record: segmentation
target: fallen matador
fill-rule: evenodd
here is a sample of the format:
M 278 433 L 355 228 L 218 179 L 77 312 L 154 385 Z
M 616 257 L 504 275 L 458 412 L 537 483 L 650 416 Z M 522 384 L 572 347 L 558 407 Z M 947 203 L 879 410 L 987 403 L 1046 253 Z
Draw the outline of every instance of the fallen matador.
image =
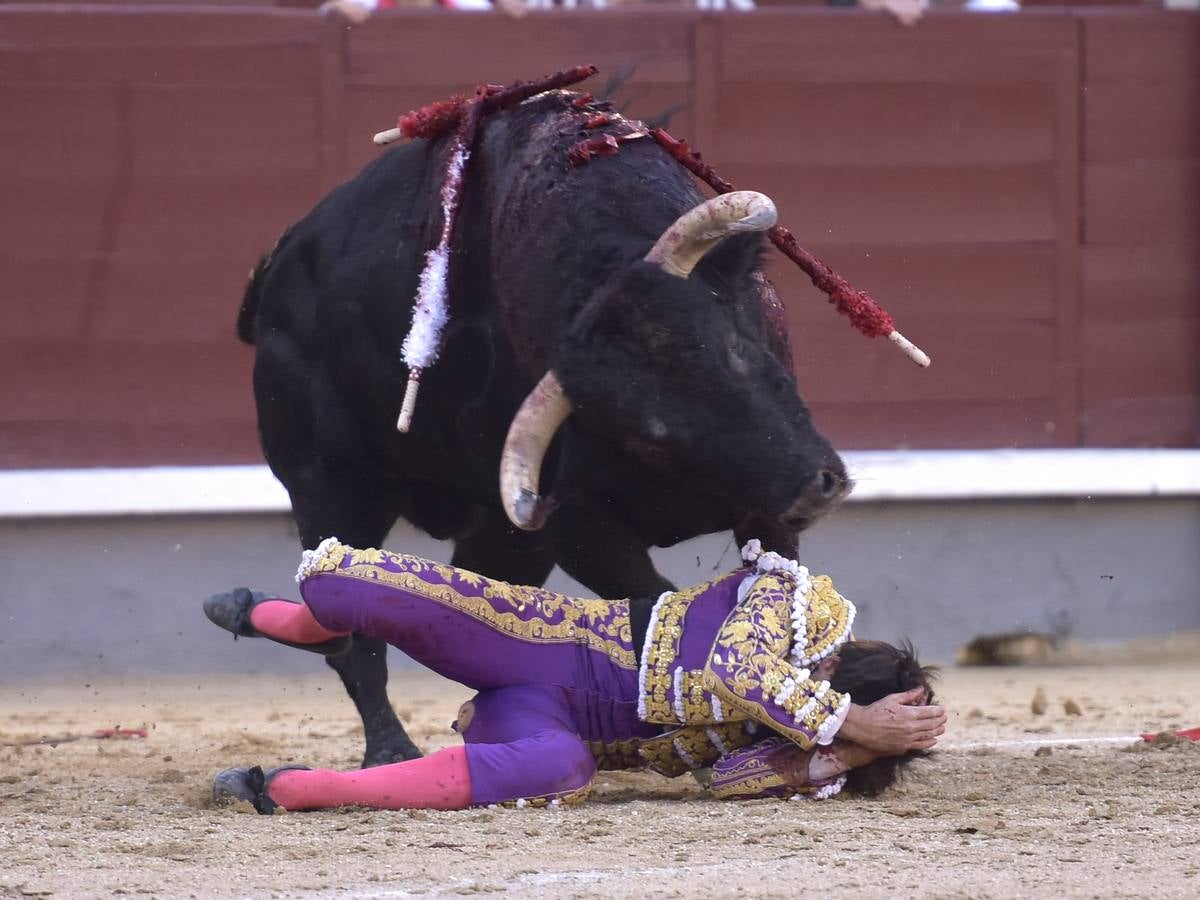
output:
M 226 769 L 213 780 L 215 800 L 248 799 L 261 813 L 349 806 L 455 809 L 492 804 L 553 804 L 583 800 L 598 769 L 648 768 L 669 777 L 703 769 L 709 792 L 722 798 L 833 796 L 845 785 L 854 792 L 873 794 L 894 780 L 902 763 L 932 747 L 944 729 L 945 711 L 931 704 L 930 672 L 918 664 L 910 649 L 852 639 L 854 606 L 834 589 L 832 581 L 751 542 L 742 553 L 748 565 L 704 584 L 643 601 L 568 598 L 536 587 L 514 586 L 429 560 L 372 549 L 354 549 L 331 539 L 305 554 L 297 577 L 304 604 L 272 598 L 243 588 L 211 597 L 204 605 L 210 620 L 240 636 L 264 636 L 325 654 L 344 651 L 353 632 L 384 639 L 433 671 L 479 691 L 460 711 L 455 726 L 466 743 L 414 760 L 344 773 L 295 767 Z

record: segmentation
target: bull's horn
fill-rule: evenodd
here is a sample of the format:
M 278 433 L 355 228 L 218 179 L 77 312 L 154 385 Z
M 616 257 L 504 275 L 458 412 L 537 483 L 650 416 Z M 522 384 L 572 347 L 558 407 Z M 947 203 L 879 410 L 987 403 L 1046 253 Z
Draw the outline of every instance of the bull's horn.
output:
M 500 487 L 502 502 L 509 519 L 522 530 L 537 530 L 542 527 L 551 509 L 550 501 L 538 496 L 538 484 L 543 457 L 556 432 L 571 411 L 571 404 L 554 373 L 550 370 L 539 382 L 525 399 L 513 419 L 507 435 L 500 466 Z
M 684 214 L 665 231 L 645 257 L 645 261 L 659 264 L 667 273 L 683 278 L 687 277 L 705 254 L 723 239 L 735 233 L 765 231 L 774 226 L 777 216 L 775 205 L 767 195 L 751 191 L 734 191 L 708 200 Z

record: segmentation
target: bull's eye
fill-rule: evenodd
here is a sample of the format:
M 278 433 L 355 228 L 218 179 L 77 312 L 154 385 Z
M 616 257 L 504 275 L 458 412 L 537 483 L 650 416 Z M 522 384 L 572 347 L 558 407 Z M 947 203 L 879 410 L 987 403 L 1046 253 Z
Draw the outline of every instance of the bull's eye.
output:
M 665 423 L 660 419 L 656 417 L 650 417 L 646 423 L 646 432 L 652 439 L 661 440 L 666 437 L 668 433 L 668 429 Z
M 730 368 L 738 375 L 745 376 L 750 373 L 750 365 L 742 354 L 738 343 L 732 343 L 728 350 L 728 356 Z

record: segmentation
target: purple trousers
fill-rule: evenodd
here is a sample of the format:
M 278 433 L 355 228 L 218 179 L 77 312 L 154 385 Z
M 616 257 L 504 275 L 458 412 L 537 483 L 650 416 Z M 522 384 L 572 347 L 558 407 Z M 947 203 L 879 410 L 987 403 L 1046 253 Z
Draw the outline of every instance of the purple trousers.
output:
M 458 724 L 466 743 L 474 803 L 480 805 L 520 800 L 541 801 L 582 798 L 597 768 L 588 742 L 608 743 L 657 735 L 662 727 L 641 723 L 637 714 L 638 673 L 626 602 L 570 598 L 537 588 L 510 585 L 417 557 L 369 550 L 350 552 L 336 564 L 303 578 L 300 592 L 318 623 L 331 630 L 356 632 L 385 640 L 428 668 L 479 692 L 461 711 Z

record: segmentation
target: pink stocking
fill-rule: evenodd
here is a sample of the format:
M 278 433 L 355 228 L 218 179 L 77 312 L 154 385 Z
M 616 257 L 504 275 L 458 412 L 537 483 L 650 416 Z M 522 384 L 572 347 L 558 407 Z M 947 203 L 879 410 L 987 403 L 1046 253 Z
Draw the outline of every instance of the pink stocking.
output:
M 307 605 L 281 600 L 264 600 L 252 608 L 250 615 L 250 620 L 255 629 L 272 638 L 300 644 L 318 644 L 343 635 L 349 632 L 336 632 L 326 629 L 316 621 Z
M 385 809 L 431 809 L 448 810 L 465 809 L 471 805 L 471 785 L 465 746 L 455 746 L 440 751 L 424 758 L 348 772 L 328 770 L 296 770 L 281 772 L 271 780 L 267 792 L 276 803 L 290 811 L 322 809 L 344 806 L 360 806 Z

